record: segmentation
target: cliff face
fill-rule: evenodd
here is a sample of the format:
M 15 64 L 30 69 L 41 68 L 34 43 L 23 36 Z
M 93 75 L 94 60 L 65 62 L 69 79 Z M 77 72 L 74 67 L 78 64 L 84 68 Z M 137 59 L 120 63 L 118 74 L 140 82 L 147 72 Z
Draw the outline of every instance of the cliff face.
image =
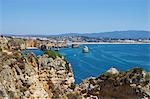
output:
M 79 94 L 81 94 L 82 98 L 96 98 L 96 99 L 100 98 L 112 99 L 110 98 L 117 99 L 142 99 L 140 98 L 149 99 L 150 97 L 150 74 L 143 71 L 143 70 L 139 68 L 135 68 L 125 72 L 121 72 L 117 74 L 112 74 L 107 72 L 103 74 L 98 77 L 89 78 L 83 81 L 80 85 L 78 89 L 77 89 Z
M 26 56 L 22 56 L 20 53 L 16 53 L 9 55 L 6 54 L 1 52 L 0 55 L 0 97 L 7 98 L 13 98 L 11 99 L 18 98 L 49 98 L 47 99 L 54 98 L 65 98 L 67 93 L 73 91 L 68 87 L 70 87 L 73 82 L 74 84 L 74 79 L 72 71 L 70 65 L 62 58 L 58 57 L 54 59 L 50 58 L 46 55 L 43 56 L 39 58 L 30 53 L 30 54 Z M 70 68 L 65 68 L 68 67 Z

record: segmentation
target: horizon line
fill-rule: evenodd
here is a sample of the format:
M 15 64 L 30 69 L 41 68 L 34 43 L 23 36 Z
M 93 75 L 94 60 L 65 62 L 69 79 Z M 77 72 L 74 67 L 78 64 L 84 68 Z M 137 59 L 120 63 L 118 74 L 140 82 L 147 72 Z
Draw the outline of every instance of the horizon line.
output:
M 41 35 L 45 36 L 50 35 L 57 35 L 70 34 L 86 34 L 99 33 L 104 33 L 117 32 L 130 31 L 141 31 L 150 32 L 150 30 L 113 30 L 115 31 L 110 31 L 96 32 L 68 32 L 64 33 L 66 32 L 62 33 L 54 33 L 56 34 L 52 33 L 41 34 L 31 33 L 25 34 L 19 33 L 21 34 L 17 33 L 0 33 L 0 35 L 11 35 L 14 36 L 12 35 L 19 36 L 32 35 L 37 35 L 37 36 Z M 43 31 L 43 33 L 44 33 L 44 32 Z

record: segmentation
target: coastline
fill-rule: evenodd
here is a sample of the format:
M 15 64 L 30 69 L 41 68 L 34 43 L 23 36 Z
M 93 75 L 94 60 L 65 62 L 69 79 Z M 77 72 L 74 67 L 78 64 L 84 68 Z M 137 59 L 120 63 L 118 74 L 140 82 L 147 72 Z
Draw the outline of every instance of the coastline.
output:
M 149 64 L 148 58 L 147 50 L 144 50 L 149 48 L 149 45 L 141 47 L 143 45 L 138 45 L 140 47 L 134 47 L 132 44 L 145 44 L 143 43 L 137 43 L 103 42 L 72 42 L 75 44 L 90 44 L 98 47 L 89 48 L 94 51 L 88 55 L 83 55 L 80 48 L 68 50 L 69 53 L 67 53 L 67 50 L 61 55 L 52 51 L 48 51 L 43 55 L 36 55 L 40 52 L 34 49 L 38 49 L 35 47 L 25 47 L 28 49 L 33 49 L 26 52 L 30 54 L 23 55 L 21 52 L 22 50 L 16 44 L 16 49 L 9 49 L 8 44 L 12 44 L 10 42 L 5 44 L 5 49 L 0 49 L 0 63 L 1 67 L 0 76 L 1 81 L 0 84 L 1 88 L 0 91 L 2 94 L 0 97 L 9 98 L 44 98 L 51 99 L 55 98 L 64 99 L 69 98 L 67 99 L 80 98 L 87 99 L 96 98 L 94 99 L 103 98 L 126 98 L 124 99 L 133 98 L 143 98 L 148 99 L 150 96 L 149 89 L 150 81 L 149 76 L 150 78 L 150 73 L 146 71 L 147 67 L 147 64 Z M 104 46 L 98 46 L 95 44 L 104 44 Z M 118 44 L 131 44 L 124 46 Z M 118 94 L 121 90 L 126 90 L 119 94 Z M 137 63 L 140 66 L 135 67 Z M 111 45 L 107 45 L 105 44 L 113 44 Z M 104 47 L 105 45 L 110 47 Z M 13 43 L 11 46 L 13 47 Z M 119 45 L 112 45 L 117 44 Z
M 126 42 L 73 42 L 71 43 L 66 43 L 69 44 L 80 44 L 78 45 L 83 44 L 150 44 L 150 42 L 146 43 L 142 42 L 133 42 L 135 43 L 128 42 L 130 43 Z

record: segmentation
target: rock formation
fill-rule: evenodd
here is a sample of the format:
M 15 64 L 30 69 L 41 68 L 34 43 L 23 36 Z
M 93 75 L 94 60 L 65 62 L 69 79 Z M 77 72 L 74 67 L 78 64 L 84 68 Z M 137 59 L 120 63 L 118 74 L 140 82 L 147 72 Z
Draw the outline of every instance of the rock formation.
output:
M 150 97 L 150 77 L 149 73 L 145 72 L 140 68 L 134 68 L 126 72 L 122 72 L 114 74 L 114 73 L 107 72 L 103 74 L 98 77 L 89 78 L 83 81 L 77 89 L 79 90 L 77 92 L 81 95 L 83 99 L 85 98 L 92 99 L 90 98 L 99 99 L 99 98 L 106 99 L 143 99 L 149 99 Z
M 36 98 L 43 99 L 43 98 L 47 99 L 56 98 L 61 98 L 61 99 L 65 98 L 67 93 L 72 91 L 73 90 L 69 88 L 74 82 L 74 78 L 70 65 L 62 58 L 58 57 L 55 59 L 53 59 L 49 57 L 46 55 L 44 55 L 38 58 L 34 54 L 30 53 L 26 56 L 21 55 L 19 52 L 14 53 L 10 55 L 5 54 L 7 53 L 0 52 L 0 97 L 2 97 L 5 99 L 14 99 L 19 98 L 17 99 Z M 69 65 L 70 70 L 67 70 L 66 66 Z

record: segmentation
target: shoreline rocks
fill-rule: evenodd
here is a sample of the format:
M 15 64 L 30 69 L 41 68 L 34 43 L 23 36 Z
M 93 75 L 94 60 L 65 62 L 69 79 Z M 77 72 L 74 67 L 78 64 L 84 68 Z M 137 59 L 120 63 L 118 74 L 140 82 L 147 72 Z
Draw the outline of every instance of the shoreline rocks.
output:
M 108 98 L 108 99 L 112 98 L 117 99 L 149 99 L 150 97 L 150 81 L 148 76 L 146 80 L 146 76 L 150 75 L 148 74 L 150 73 L 145 72 L 140 68 L 133 68 L 126 72 L 122 73 L 123 72 L 115 73 L 109 72 L 107 71 L 106 73 L 102 74 L 98 77 L 95 77 L 84 80 L 79 86 L 80 91 L 77 92 L 80 93 L 83 98 L 83 99 L 92 98 L 90 97 L 95 97 L 95 99 Z

